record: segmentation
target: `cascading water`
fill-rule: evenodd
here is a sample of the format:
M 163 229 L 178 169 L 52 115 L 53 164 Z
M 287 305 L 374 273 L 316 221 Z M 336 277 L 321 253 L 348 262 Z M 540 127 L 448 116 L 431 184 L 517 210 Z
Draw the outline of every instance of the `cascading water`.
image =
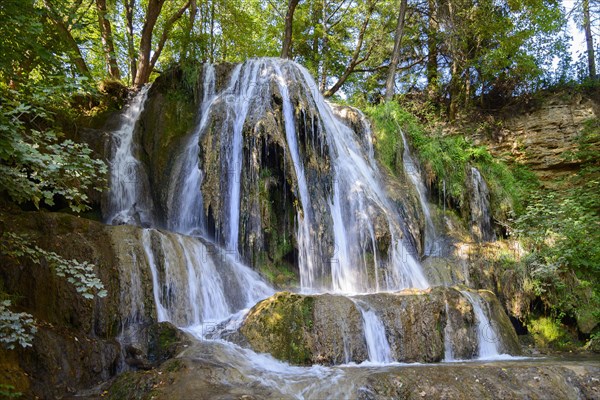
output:
M 449 362 L 454 361 L 454 353 L 452 345 L 451 339 L 453 335 L 450 316 L 449 306 L 447 299 L 445 302 L 446 324 L 444 330 L 444 361 Z
M 468 291 L 461 291 L 462 295 L 471 303 L 475 315 L 478 341 L 478 359 L 485 359 L 496 358 L 500 355 L 498 347 L 500 340 L 491 321 L 485 312 L 483 308 L 485 305 L 483 301 L 479 295 Z
M 200 167 L 198 158 L 199 150 L 199 136 L 203 127 L 201 122 L 198 127 L 190 137 L 177 168 L 173 169 L 172 177 L 173 187 L 169 192 L 171 198 L 169 203 L 173 205 L 170 209 L 169 222 L 169 230 L 186 234 L 204 234 L 204 213 L 201 188 L 203 173 Z M 206 111 L 215 97 L 215 86 L 216 80 L 214 66 L 210 64 L 205 64 L 203 70 L 203 99 L 201 103 L 199 115 L 203 118 L 207 115 Z
M 141 188 L 148 183 L 143 167 L 136 154 L 136 145 L 134 138 L 136 124 L 144 109 L 150 85 L 146 85 L 138 92 L 122 114 L 120 129 L 113 133 L 113 149 L 110 166 L 110 190 L 106 215 L 106 221 L 110 224 L 132 224 L 139 225 L 149 222 L 151 218 L 149 201 L 141 195 Z
M 363 292 L 378 290 L 396 290 L 409 287 L 424 288 L 429 286 L 420 266 L 413 256 L 409 243 L 403 239 L 404 234 L 400 225 L 402 218 L 391 204 L 382 186 L 378 170 L 372 158 L 365 154 L 353 131 L 334 117 L 332 110 L 318 91 L 317 86 L 309 72 L 305 68 L 289 63 L 289 70 L 298 70 L 303 78 L 300 82 L 307 96 L 316 105 L 321 123 L 327 135 L 327 141 L 334 170 L 333 196 L 329 203 L 330 212 L 333 218 L 333 228 L 337 262 L 331 264 L 332 291 L 348 293 Z M 385 221 L 390 237 L 387 259 L 377 254 L 375 233 L 377 229 L 374 221 L 379 217 Z M 314 271 L 306 271 L 310 266 L 301 266 L 301 274 L 309 275 Z M 369 278 L 369 268 L 374 271 L 377 282 Z M 367 248 L 374 262 L 368 262 Z M 379 279 L 379 269 L 383 270 L 382 279 Z
M 293 110 L 286 82 L 279 65 L 274 64 L 277 84 L 283 99 L 283 111 L 285 122 L 285 131 L 286 137 L 294 167 L 298 184 L 298 192 L 302 206 L 302 213 L 298 213 L 297 218 L 298 227 L 297 234 L 297 238 L 299 245 L 299 256 L 301 268 L 301 286 L 308 289 L 312 289 L 315 283 L 314 268 L 314 263 L 312 255 L 312 244 L 310 232 L 310 225 L 312 221 L 311 208 L 311 202 L 309 194 L 308 187 L 298 147 Z
M 272 59 L 259 59 L 238 65 L 232 72 L 227 86 L 217 94 L 215 86 L 215 69 L 208 64 L 203 70 L 203 98 L 199 108 L 200 116 L 198 127 L 189 137 L 171 173 L 167 225 L 172 231 L 197 235 L 204 234 L 204 213 L 201 187 L 204 173 L 198 157 L 200 141 L 211 125 L 214 109 L 224 110 L 219 132 L 221 155 L 221 191 L 226 194 L 221 217 L 222 242 L 232 257 L 216 261 L 205 255 L 210 252 L 200 239 L 167 235 L 155 230 L 145 230 L 141 238 L 147 262 L 151 269 L 158 321 L 170 321 L 181 327 L 195 326 L 207 321 L 222 320 L 272 293 L 271 289 L 234 259 L 239 247 L 240 208 L 242 199 L 243 129 L 249 115 L 256 116 L 268 110 L 275 86 L 282 100 L 282 114 L 286 143 L 295 176 L 295 188 L 299 204 L 296 217 L 299 264 L 302 289 L 310 291 L 322 289 L 324 284 L 315 277 L 331 274 L 329 291 L 350 293 L 395 290 L 411 287 L 426 288 L 428 284 L 418 263 L 409 252 L 409 244 L 404 239 L 400 216 L 387 198 L 373 157 L 372 146 L 365 146 L 348 127 L 335 118 L 330 107 L 315 89 L 316 85 L 306 70 L 294 63 Z M 324 135 L 332 165 L 331 178 L 333 185 L 327 204 L 331 215 L 335 262 L 326 265 L 320 251 L 316 251 L 315 226 L 316 221 L 309 187 L 311 183 L 305 174 L 305 161 L 301 152 L 295 109 L 288 86 L 293 81 L 312 106 L 315 114 L 311 116 L 313 130 Z M 142 165 L 135 156 L 133 134 L 136 121 L 142 113 L 147 87 L 137 97 L 126 114 L 128 120 L 115 135 L 119 140 L 112 167 L 112 198 L 116 215 L 131 214 L 141 200 L 138 185 L 146 180 L 141 178 Z M 374 340 L 371 344 L 372 361 L 389 362 L 389 343 L 386 350 L 383 340 L 375 339 L 382 326 L 372 311 L 364 310 L 365 334 Z M 128 165 L 135 165 L 135 180 L 123 186 L 120 171 Z M 383 228 L 389 236 L 388 254 L 380 254 L 377 235 Z M 243 292 L 242 288 L 253 293 L 246 298 L 236 301 L 226 294 Z M 121 222 L 139 224 L 137 220 L 123 218 Z M 112 223 L 120 220 L 110 217 Z
M 153 284 L 153 291 L 158 321 L 169 321 L 180 327 L 193 327 L 222 320 L 239 310 L 249 307 L 274 292 L 254 271 L 241 264 L 227 252 L 201 239 L 164 233 L 153 229 L 144 229 L 139 243 L 144 250 L 145 264 L 150 268 Z M 152 225 L 152 218 L 146 208 L 140 208 L 140 204 L 147 204 L 142 188 L 149 184 L 142 164 L 136 156 L 136 144 L 134 140 L 135 126 L 142 113 L 150 86 L 146 86 L 136 96 L 123 115 L 123 122 L 119 130 L 114 133 L 116 147 L 111 165 L 111 189 L 109 201 L 110 211 L 108 222 L 114 224 Z M 215 97 L 215 70 L 210 64 L 204 67 L 203 99 L 199 110 L 201 117 L 198 128 L 192 134 L 188 140 L 172 179 L 173 183 L 169 195 L 171 207 L 166 223 L 173 231 L 198 235 L 203 233 L 203 207 L 201 190 L 202 173 L 198 163 L 198 141 L 206 122 L 207 111 Z M 136 305 L 141 299 L 135 299 L 130 295 L 132 304 Z M 134 276 L 132 283 L 139 277 Z
M 191 327 L 207 323 L 213 323 L 225 319 L 238 310 L 249 307 L 274 292 L 259 278 L 256 273 L 238 263 L 218 248 L 204 244 L 201 240 L 186 236 L 166 234 L 150 229 L 144 229 L 142 236 L 142 242 L 148 264 L 152 273 L 155 302 L 159 321 L 169 321 L 180 327 Z
M 490 210 L 490 193 L 488 187 L 479 170 L 475 167 L 471 167 L 470 172 L 472 191 L 470 203 L 471 215 L 471 232 L 478 240 L 485 241 L 494 241 L 496 238 L 493 230 L 492 221 L 492 216 Z
M 427 199 L 427 190 L 423 182 L 419 166 L 412 157 L 408 143 L 404 133 L 401 129 L 400 132 L 403 143 L 403 164 L 404 170 L 413 184 L 417 192 L 425 220 L 424 249 L 424 255 L 429 256 L 434 256 L 439 254 L 438 237 L 431 215 L 431 211 Z
M 385 192 L 372 153 L 362 145 L 352 130 L 335 118 L 331 109 L 317 90 L 310 74 L 302 67 L 291 62 L 275 59 L 258 59 L 247 61 L 233 69 L 227 87 L 215 95 L 206 107 L 198 132 L 200 139 L 209 132 L 215 136 L 213 120 L 218 119 L 216 139 L 219 143 L 219 171 L 204 171 L 204 173 L 219 174 L 219 190 L 224 196 L 219 204 L 216 230 L 227 250 L 235 254 L 248 243 L 240 243 L 242 195 L 247 194 L 242 187 L 242 165 L 254 165 L 258 160 L 247 160 L 249 149 L 244 150 L 247 131 L 265 116 L 280 112 L 285 138 L 286 162 L 290 162 L 293 175 L 293 189 L 296 200 L 296 237 L 301 286 L 304 291 L 323 290 L 348 293 L 369 292 L 380 290 L 396 290 L 409 287 L 424 288 L 429 286 L 420 266 L 411 253 L 412 249 L 402 229 L 402 219 Z M 319 206 L 314 187 L 322 186 L 323 182 L 316 174 L 307 175 L 307 153 L 317 135 L 321 135 L 319 156 L 325 164 L 330 158 L 332 166 L 326 178 L 331 184 L 330 189 L 319 189 L 329 209 L 328 213 Z M 308 104 L 308 114 L 299 115 L 297 104 L 300 100 Z M 380 243 L 382 236 L 388 237 L 385 254 L 381 254 Z M 312 136 L 297 127 L 311 125 Z M 281 112 L 273 101 L 274 96 L 281 98 Z M 289 91 L 290 84 L 294 84 L 295 98 Z M 328 242 L 334 245 L 328 249 L 324 248 Z
M 353 300 L 356 306 L 361 313 L 363 321 L 363 328 L 370 362 L 375 363 L 390 363 L 394 361 L 389 343 L 386 337 L 385 328 L 382 322 L 372 308 L 368 304 L 361 300 Z

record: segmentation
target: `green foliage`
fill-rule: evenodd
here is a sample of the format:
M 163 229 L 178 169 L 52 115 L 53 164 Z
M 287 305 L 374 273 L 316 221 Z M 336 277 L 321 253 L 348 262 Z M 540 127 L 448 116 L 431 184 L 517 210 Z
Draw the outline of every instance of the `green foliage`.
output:
M 22 396 L 22 392 L 16 392 L 14 386 L 10 385 L 2 384 L 0 384 L 0 396 L 2 396 L 8 398 L 17 398 Z
M 102 283 L 95 274 L 93 264 L 86 262 L 80 262 L 74 259 L 68 260 L 55 253 L 42 249 L 34 244 L 26 237 L 10 232 L 5 232 L 0 241 L 0 253 L 16 260 L 21 259 L 26 259 L 37 265 L 44 263 L 50 267 L 57 276 L 64 278 L 75 287 L 75 288 L 84 298 L 91 299 L 95 296 L 105 297 L 107 293 Z M 29 313 L 14 313 L 9 308 L 11 304 L 10 300 L 5 300 L 0 303 L 0 343 L 12 350 L 16 343 L 23 347 L 29 347 L 36 331 L 33 318 Z
M 76 288 L 77 292 L 81 294 L 84 298 L 91 299 L 96 295 L 99 297 L 105 297 L 107 293 L 102 283 L 97 277 L 94 272 L 95 266 L 87 262 L 80 262 L 74 259 L 68 260 L 55 253 L 42 249 L 34 244 L 26 237 L 10 232 L 5 232 L 0 241 L 0 251 L 4 254 L 14 259 L 25 258 L 38 265 L 44 262 L 53 269 L 56 275 L 64 278 Z
M 546 317 L 531 318 L 527 325 L 529 332 L 533 335 L 536 345 L 543 347 L 550 347 L 563 348 L 567 346 L 571 343 L 571 337 L 558 320 Z
M 0 344 L 9 349 L 14 349 L 16 343 L 22 347 L 31 347 L 34 335 L 36 333 L 37 329 L 34 324 L 33 316 L 26 313 L 18 313 L 12 312 L 9 308 L 12 303 L 8 300 L 0 301 Z M 0 394 L 2 394 L 1 389 Z
M 474 145 L 462 134 L 443 134 L 441 130 L 435 126 L 436 119 L 426 106 L 418 110 L 428 123 L 422 123 L 415 114 L 402 107 L 397 102 L 388 102 L 375 106 L 367 107 L 366 112 L 374 123 L 377 155 L 381 162 L 397 175 L 402 169 L 402 145 L 400 130 L 406 133 L 424 169 L 424 178 L 429 186 L 436 186 L 441 193 L 445 184 L 446 195 L 451 198 L 460 206 L 465 201 L 465 188 L 466 172 L 469 166 L 476 166 L 483 175 L 490 189 L 492 198 L 492 208 L 499 213 L 498 218 L 503 219 L 522 209 L 522 202 L 534 178 L 521 167 L 510 167 L 505 163 L 494 158 L 485 146 Z
M 91 150 L 86 144 L 76 143 L 70 140 L 60 140 L 61 133 L 51 126 L 53 122 L 53 111 L 43 104 L 39 104 L 39 97 L 47 95 L 46 101 L 58 100 L 52 94 L 49 88 L 38 92 L 27 95 L 10 90 L 0 91 L 0 189 L 6 191 L 14 201 L 21 203 L 31 201 L 38 208 L 42 202 L 52 207 L 56 195 L 61 196 L 67 201 L 72 210 L 79 212 L 87 209 L 87 190 L 94 188 L 102 190 L 94 185 L 104 183 L 103 178 L 107 172 L 107 168 L 103 161 L 91 158 Z
M 566 315 L 575 316 L 581 313 L 586 306 L 598 307 L 600 296 L 600 199 L 600 171 L 599 167 L 600 151 L 600 126 L 597 119 L 587 122 L 579 138 L 578 151 L 564 156 L 572 160 L 577 159 L 582 163 L 579 172 L 566 183 L 562 191 L 539 190 L 532 193 L 526 208 L 516 221 L 516 232 L 530 253 L 525 261 L 534 292 L 554 316 L 560 317 Z M 584 288 L 592 288 L 592 299 L 582 294 Z M 596 309 L 596 321 L 600 320 L 600 312 Z

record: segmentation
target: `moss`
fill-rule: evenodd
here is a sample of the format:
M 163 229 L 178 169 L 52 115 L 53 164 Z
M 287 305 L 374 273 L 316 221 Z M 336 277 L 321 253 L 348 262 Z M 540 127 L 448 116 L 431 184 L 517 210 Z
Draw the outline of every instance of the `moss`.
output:
M 467 177 L 466 172 L 470 165 L 477 166 L 488 184 L 491 194 L 491 204 L 495 219 L 506 221 L 514 211 L 519 212 L 531 186 L 536 184 L 534 176 L 521 165 L 510 165 L 502 160 L 495 159 L 485 146 L 477 146 L 466 138 L 463 132 L 453 131 L 449 133 L 440 129 L 439 121 L 433 119 L 422 122 L 411 112 L 401 107 L 398 103 L 390 102 L 367 108 L 366 112 L 373 122 L 376 141 L 375 146 L 378 160 L 399 177 L 403 174 L 402 158 L 403 146 L 399 130 L 405 131 L 423 167 L 426 184 L 431 187 L 433 194 L 462 210 L 467 196 L 465 181 Z
M 168 361 L 163 365 L 162 369 L 167 372 L 177 372 L 183 369 L 184 365 L 182 361 L 177 359 L 173 359 Z
M 241 329 L 242 334 L 253 344 L 253 348 L 258 351 L 271 353 L 276 358 L 300 365 L 310 365 L 312 357 L 310 346 L 310 333 L 313 327 L 313 318 L 314 298 L 302 296 L 286 292 L 282 292 L 256 305 L 249 313 L 244 324 Z
M 27 393 L 30 388 L 30 382 L 28 374 L 22 369 L 19 363 L 18 353 L 13 350 L 8 350 L 1 346 L 0 347 L 0 398 L 5 398 L 2 396 L 3 390 L 7 393 L 15 394 L 16 393 Z
M 297 270 L 289 260 L 294 251 L 290 228 L 294 220 L 293 207 L 289 204 L 284 203 L 280 192 L 271 189 L 278 184 L 278 178 L 271 168 L 263 167 L 259 173 L 258 195 L 260 204 L 261 220 L 265 237 L 265 250 L 258 251 L 258 256 L 255 262 L 260 272 L 279 288 L 290 288 L 298 284 L 298 275 Z
M 552 318 L 541 316 L 543 317 L 535 317 L 530 319 L 527 324 L 527 327 L 534 340 L 537 348 L 547 348 L 561 350 L 565 350 L 572 349 L 576 342 L 576 338 L 558 321 Z
M 134 400 L 142 400 L 148 398 L 149 392 L 151 391 L 154 384 L 152 379 L 150 379 L 150 373 L 145 373 L 125 372 L 117 378 L 114 384 L 112 384 L 108 393 L 108 399 L 115 400 L 127 399 Z

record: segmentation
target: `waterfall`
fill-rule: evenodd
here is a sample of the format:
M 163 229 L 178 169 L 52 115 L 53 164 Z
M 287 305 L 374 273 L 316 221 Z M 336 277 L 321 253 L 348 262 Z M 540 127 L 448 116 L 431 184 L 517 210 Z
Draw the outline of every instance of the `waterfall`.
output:
M 407 174 L 417 192 L 425 220 L 424 247 L 424 255 L 429 256 L 439 255 L 438 243 L 437 242 L 438 236 L 434 224 L 432 220 L 430 208 L 427 199 L 427 190 L 423 182 L 419 166 L 412 157 L 408 143 L 404 132 L 400 130 L 404 148 L 403 153 L 403 165 L 405 173 Z
M 484 311 L 485 303 L 479 294 L 466 291 L 460 291 L 463 295 L 470 303 L 472 305 L 475 316 L 478 342 L 478 359 L 485 359 L 494 358 L 500 355 L 498 347 L 500 339 L 496 332 L 492 323 Z
M 496 238 L 493 230 L 492 217 L 490 210 L 490 193 L 488 187 L 479 170 L 475 167 L 471 167 L 470 172 L 472 191 L 470 203 L 471 217 L 471 231 L 474 237 L 481 241 L 494 241 Z
M 145 198 L 153 190 L 140 160 L 134 133 L 137 121 L 142 114 L 148 87 L 139 92 L 124 114 L 122 126 L 114 135 L 115 148 L 111 165 L 111 189 L 109 223 L 144 225 L 136 244 L 141 250 L 135 262 L 149 270 L 157 320 L 170 322 L 204 337 L 206 325 L 243 317 L 243 311 L 275 292 L 258 275 L 240 261 L 243 218 L 248 160 L 247 139 L 257 123 L 266 113 L 282 126 L 283 160 L 287 168 L 283 172 L 292 174 L 290 187 L 295 199 L 295 230 L 301 290 L 352 293 L 399 290 L 405 288 L 425 288 L 429 286 L 406 235 L 401 215 L 386 193 L 374 156 L 369 129 L 362 138 L 333 115 L 331 107 L 324 99 L 307 71 L 293 62 L 276 59 L 256 59 L 235 66 L 222 89 L 218 90 L 214 66 L 204 65 L 202 73 L 202 97 L 198 110 L 198 125 L 183 141 L 167 174 L 166 226 L 170 232 L 159 230 L 151 216 L 151 202 Z M 383 324 L 371 307 L 363 302 L 356 302 L 361 314 L 370 361 L 380 363 L 394 361 Z M 204 205 L 203 182 L 214 177 L 207 174 L 217 174 L 220 206 L 215 212 L 216 238 L 208 240 Z M 218 156 L 216 170 L 207 170 L 201 149 L 207 134 L 214 135 Z M 315 172 L 315 162 L 328 164 Z M 138 285 L 139 277 L 131 276 L 132 283 Z M 350 359 L 345 344 L 345 358 Z
M 153 286 L 153 295 L 158 321 L 168 321 L 180 327 L 191 327 L 204 325 L 225 319 L 238 310 L 250 307 L 274 292 L 256 273 L 240 263 L 228 252 L 202 239 L 162 232 L 155 229 L 143 229 L 138 246 L 143 249 L 143 260 L 132 259 L 134 263 L 150 269 Z M 121 127 L 113 133 L 114 148 L 111 166 L 111 185 L 108 222 L 114 224 L 154 225 L 148 209 L 140 206 L 149 204 L 142 193 L 148 181 L 141 162 L 137 157 L 134 136 L 135 127 L 143 111 L 149 87 L 145 86 L 134 98 L 123 114 Z M 198 127 L 191 135 L 171 175 L 173 183 L 169 192 L 169 213 L 167 224 L 172 231 L 197 235 L 203 234 L 203 210 L 201 190 L 202 174 L 198 160 L 199 140 L 208 119 L 208 111 L 215 98 L 215 73 L 213 65 L 205 65 L 203 73 L 203 98 L 199 109 L 200 119 Z M 130 277 L 132 288 L 123 294 L 128 298 L 132 308 L 129 320 L 143 313 L 143 301 L 139 297 L 140 278 L 138 269 L 122 272 Z M 234 136 L 241 137 L 241 124 L 245 116 L 237 116 L 241 121 L 237 122 Z M 129 334 L 123 331 L 123 338 Z
M 445 302 L 446 324 L 444 330 L 444 361 L 447 362 L 454 361 L 454 353 L 452 345 L 452 340 L 451 342 L 453 332 L 451 324 L 451 320 L 450 315 L 448 302 L 445 298 Z
M 387 339 L 384 325 L 378 316 L 368 304 L 360 300 L 353 300 L 357 308 L 361 313 L 363 321 L 363 329 L 369 357 L 369 361 L 375 363 L 390 363 L 394 361 L 388 340 Z
M 200 149 L 199 140 L 203 122 L 206 118 L 207 110 L 215 96 L 215 72 L 213 64 L 204 64 L 203 71 L 203 98 L 199 110 L 200 122 L 197 128 L 189 138 L 182 156 L 178 164 L 178 168 L 174 168 L 171 177 L 172 187 L 169 191 L 171 205 L 168 224 L 170 230 L 186 234 L 203 234 L 205 228 L 201 187 L 203 176 L 198 157 Z
M 136 156 L 136 144 L 134 140 L 134 135 L 136 124 L 144 109 L 150 85 L 145 85 L 134 97 L 121 116 L 121 127 L 113 133 L 113 148 L 110 166 L 110 188 L 106 220 L 110 224 L 130 224 L 139 225 L 150 222 L 151 217 L 149 204 L 140 194 L 142 186 L 147 180 L 142 164 Z
M 403 240 L 404 234 L 401 227 L 402 219 L 388 198 L 382 186 L 382 181 L 373 159 L 367 156 L 352 130 L 334 117 L 331 107 L 326 103 L 311 75 L 304 67 L 287 62 L 289 69 L 298 69 L 304 79 L 300 83 L 307 95 L 316 105 L 322 125 L 327 135 L 327 140 L 334 171 L 333 197 L 329 201 L 330 214 L 333 218 L 333 228 L 337 262 L 331 264 L 332 291 L 350 293 L 373 291 L 381 287 L 385 290 L 396 290 L 409 287 L 424 288 L 429 286 L 420 266 L 413 256 L 409 243 Z M 375 220 L 379 217 L 385 220 L 390 237 L 387 260 L 379 256 L 373 244 L 377 242 Z M 375 271 L 374 275 L 379 276 L 379 269 L 383 270 L 381 282 L 369 282 L 369 268 Z M 373 254 L 373 262 L 368 262 L 367 249 Z M 300 265 L 301 270 L 307 266 Z
M 300 155 L 297 141 L 293 110 L 287 85 L 282 72 L 278 64 L 274 64 L 274 69 L 277 74 L 276 78 L 277 84 L 283 99 L 283 111 L 285 123 L 285 130 L 286 138 L 295 171 L 298 184 L 298 192 L 302 206 L 302 213 L 297 215 L 298 228 L 297 233 L 297 238 L 299 245 L 299 259 L 301 267 L 301 286 L 305 288 L 314 288 L 315 284 L 315 264 L 312 257 L 313 249 L 311 240 L 310 227 L 312 222 L 311 207 L 311 202 L 309 194 L 308 187 Z
M 159 321 L 169 321 L 180 327 L 191 327 L 209 323 L 215 323 L 225 319 L 238 310 L 247 308 L 272 294 L 273 290 L 264 283 L 256 273 L 238 263 L 217 247 L 205 244 L 199 239 L 186 236 L 168 234 L 152 229 L 145 229 L 142 234 L 142 244 L 146 257 L 147 264 L 150 268 L 153 282 L 153 292 Z
M 389 200 L 383 187 L 372 153 L 365 149 L 352 130 L 334 117 L 332 110 L 318 91 L 315 82 L 306 70 L 293 62 L 276 59 L 253 59 L 237 66 L 232 73 L 227 87 L 208 100 L 197 133 L 200 138 L 210 129 L 218 129 L 220 165 L 220 190 L 223 195 L 216 228 L 223 238 L 220 242 L 234 255 L 240 250 L 240 236 L 242 197 L 242 174 L 245 164 L 244 142 L 247 129 L 267 114 L 272 115 L 278 105 L 273 104 L 273 97 L 280 96 L 282 122 L 285 135 L 285 150 L 295 178 L 292 190 L 297 200 L 296 211 L 296 238 L 301 286 L 304 291 L 322 290 L 347 293 L 372 292 L 378 290 L 396 290 L 409 287 L 424 288 L 429 285 L 414 255 L 409 241 L 405 240 L 401 216 Z M 333 186 L 329 189 L 318 188 L 327 198 L 328 213 L 319 206 L 314 187 L 323 185 L 315 180 L 315 175 L 307 176 L 306 146 L 314 146 L 314 132 L 324 134 L 327 150 L 321 142 L 321 153 L 331 158 L 332 170 L 328 173 Z M 296 107 L 299 95 L 307 103 L 311 115 L 299 116 Z M 323 240 L 323 225 L 328 226 L 330 220 L 333 249 L 324 249 L 328 242 Z M 382 231 L 388 236 L 389 245 L 386 254 L 379 254 Z M 313 137 L 297 128 L 301 125 L 312 127 Z M 215 128 L 209 121 L 215 118 L 212 114 L 219 115 L 219 126 Z M 292 83 L 295 89 L 294 97 L 288 88 Z
M 139 326 L 144 323 L 145 313 L 145 305 L 144 292 L 142 286 L 142 281 L 138 269 L 139 260 L 133 251 L 126 251 L 125 258 L 118 261 L 119 274 L 121 278 L 119 281 L 119 312 L 121 316 L 120 332 L 117 336 L 117 340 L 122 344 L 121 351 L 122 358 L 119 363 L 118 370 L 122 371 L 126 369 L 125 359 L 127 358 L 127 353 L 126 349 L 131 346 L 138 348 L 146 348 L 145 340 L 139 332 Z

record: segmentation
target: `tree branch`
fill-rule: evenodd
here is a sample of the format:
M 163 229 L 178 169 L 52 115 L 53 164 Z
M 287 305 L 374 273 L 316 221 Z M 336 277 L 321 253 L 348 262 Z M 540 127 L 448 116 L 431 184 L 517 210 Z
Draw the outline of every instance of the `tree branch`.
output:
M 154 69 L 156 63 L 160 55 L 172 28 L 175 22 L 181 18 L 191 3 L 191 0 L 187 0 L 181 8 L 167 20 L 164 27 L 162 32 L 161 37 L 155 49 L 150 62 L 150 70 Z

